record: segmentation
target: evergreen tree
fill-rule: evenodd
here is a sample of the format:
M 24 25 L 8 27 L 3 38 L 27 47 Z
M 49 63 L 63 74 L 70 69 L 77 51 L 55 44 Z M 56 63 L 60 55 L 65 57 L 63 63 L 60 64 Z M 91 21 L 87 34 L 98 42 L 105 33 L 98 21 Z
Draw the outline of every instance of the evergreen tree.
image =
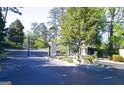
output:
M 55 7 L 51 9 L 49 13 L 50 14 L 49 19 L 50 17 L 50 21 L 48 22 L 50 26 L 49 30 L 50 28 L 49 33 L 53 33 L 52 34 L 52 37 L 54 37 L 53 39 L 55 42 L 60 35 L 60 32 L 62 23 L 65 10 L 65 8 L 63 7 Z M 53 28 L 54 28 L 54 29 L 53 30 Z M 51 32 L 51 31 L 52 31 L 53 32 Z M 53 35 L 54 35 L 55 36 L 53 36 Z
M 0 7 L 0 44 L 2 40 L 3 41 L 4 40 L 5 32 L 5 23 L 4 18 L 2 14 L 2 9 Z
M 99 31 L 102 27 L 102 22 L 100 25 L 100 21 L 102 17 L 103 12 L 103 8 L 96 8 L 80 7 L 70 7 L 72 8 L 68 8 L 66 12 L 62 26 L 62 34 L 61 32 L 63 40 L 66 40 L 67 41 L 71 39 L 72 41 L 76 42 L 80 46 L 82 40 L 84 40 L 86 45 L 86 46 L 91 45 L 95 47 L 98 47 L 100 44 Z
M 23 31 L 24 27 L 21 22 L 21 21 L 17 19 L 17 20 L 10 24 L 9 29 L 7 33 L 7 36 L 9 40 L 16 43 L 16 46 L 19 42 L 22 46 L 24 39 L 24 32 Z

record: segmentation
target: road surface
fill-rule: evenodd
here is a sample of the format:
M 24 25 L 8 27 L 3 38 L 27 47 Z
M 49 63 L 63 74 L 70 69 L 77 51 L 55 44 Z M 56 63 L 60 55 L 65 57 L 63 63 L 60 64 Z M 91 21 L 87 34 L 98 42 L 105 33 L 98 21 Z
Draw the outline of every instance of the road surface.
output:
M 27 56 L 27 51 L 25 50 L 11 50 L 8 54 L 6 59 L 0 60 L 0 61 L 2 65 L 2 70 L 0 73 L 0 82 L 8 81 L 11 82 L 12 85 L 100 85 L 105 84 L 103 85 L 120 84 L 124 84 L 124 70 L 122 70 L 111 68 L 106 69 L 102 68 L 103 69 L 96 68 L 92 68 L 85 66 L 74 66 L 67 63 L 67 64 L 60 62 L 55 62 L 51 60 L 42 58 L 42 57 L 39 56 L 47 55 L 47 52 L 39 51 L 34 51 L 34 50 L 30 52 L 30 57 Z

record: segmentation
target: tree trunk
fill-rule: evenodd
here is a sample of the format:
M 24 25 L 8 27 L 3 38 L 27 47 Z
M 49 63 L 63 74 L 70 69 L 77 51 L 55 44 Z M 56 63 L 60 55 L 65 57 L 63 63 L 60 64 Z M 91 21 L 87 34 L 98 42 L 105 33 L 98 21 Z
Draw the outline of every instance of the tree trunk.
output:
M 79 38 L 78 41 L 78 51 L 81 56 L 81 51 L 80 44 L 81 42 Z
M 5 13 L 4 20 L 5 22 L 7 17 L 8 11 L 8 7 L 7 6 Z
M 111 38 L 113 35 L 113 27 L 114 15 L 112 15 L 110 25 L 110 29 L 109 36 L 110 34 L 109 39 L 109 43 L 108 54 L 111 55 L 112 55 L 113 45 L 113 41 L 112 43 Z
M 113 49 L 113 44 L 110 39 L 111 39 L 111 38 L 113 35 L 113 26 L 111 22 L 110 27 L 110 31 L 109 44 L 109 49 Z

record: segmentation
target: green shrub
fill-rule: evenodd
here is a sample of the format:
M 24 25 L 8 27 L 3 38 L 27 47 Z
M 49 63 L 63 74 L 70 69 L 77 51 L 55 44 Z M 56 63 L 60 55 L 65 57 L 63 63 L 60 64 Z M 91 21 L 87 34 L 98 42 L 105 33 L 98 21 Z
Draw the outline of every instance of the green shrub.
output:
M 119 55 L 119 50 L 118 49 L 114 49 L 112 50 L 108 50 L 108 53 L 110 56 L 115 55 Z
M 68 51 L 68 47 L 64 45 L 61 45 L 61 44 L 57 46 L 57 51 L 63 52 L 67 52 Z
M 112 60 L 115 61 L 121 62 L 122 61 L 122 57 L 119 55 L 112 55 Z
M 94 61 L 93 60 L 93 56 L 89 55 L 88 54 L 87 60 L 90 62 Z

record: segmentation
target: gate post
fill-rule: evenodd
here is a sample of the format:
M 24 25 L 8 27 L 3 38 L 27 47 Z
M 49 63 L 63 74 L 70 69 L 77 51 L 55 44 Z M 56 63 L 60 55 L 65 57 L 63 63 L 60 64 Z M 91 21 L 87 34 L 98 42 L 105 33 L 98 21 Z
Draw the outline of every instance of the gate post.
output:
M 49 47 L 50 45 L 49 49 L 49 53 L 51 54 L 49 54 L 51 58 L 52 57 L 56 56 L 56 43 L 54 42 L 49 42 Z
M 28 56 L 30 56 L 30 37 L 28 35 Z

